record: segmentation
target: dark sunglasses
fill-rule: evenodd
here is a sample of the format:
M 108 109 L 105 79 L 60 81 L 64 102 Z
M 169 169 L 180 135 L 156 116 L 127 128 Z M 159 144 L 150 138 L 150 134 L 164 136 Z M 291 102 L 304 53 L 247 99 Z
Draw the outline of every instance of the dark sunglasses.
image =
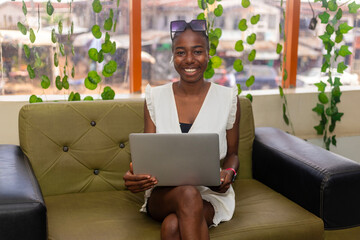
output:
M 189 25 L 193 31 L 198 32 L 205 32 L 206 36 L 207 34 L 207 27 L 206 20 L 192 20 L 192 21 L 188 23 L 184 20 L 177 20 L 175 21 L 171 21 L 170 25 L 170 29 L 171 39 L 173 40 L 176 33 L 185 31 L 186 27 Z

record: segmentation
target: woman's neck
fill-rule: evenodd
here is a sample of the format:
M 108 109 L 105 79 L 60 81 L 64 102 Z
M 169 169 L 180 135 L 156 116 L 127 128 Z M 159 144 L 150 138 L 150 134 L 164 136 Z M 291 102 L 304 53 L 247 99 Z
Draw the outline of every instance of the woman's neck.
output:
M 181 93 L 187 95 L 198 95 L 202 93 L 207 90 L 210 85 L 210 83 L 209 82 L 205 82 L 204 80 L 192 83 L 190 83 L 183 81 L 180 80 L 174 84 L 175 90 L 178 90 L 178 93 Z

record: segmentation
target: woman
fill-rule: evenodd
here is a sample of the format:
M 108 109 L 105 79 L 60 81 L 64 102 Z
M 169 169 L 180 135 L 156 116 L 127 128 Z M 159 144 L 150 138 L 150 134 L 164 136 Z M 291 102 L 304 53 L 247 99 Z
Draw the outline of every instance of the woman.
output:
M 147 212 L 154 220 L 162 221 L 161 234 L 161 239 L 209 239 L 208 226 L 217 226 L 220 222 L 230 220 L 233 214 L 235 206 L 235 195 L 231 185 L 239 165 L 237 154 L 238 146 L 238 128 L 240 116 L 240 107 L 237 96 L 237 90 L 220 86 L 205 81 L 203 77 L 209 58 L 209 43 L 206 28 L 206 22 L 202 20 L 194 20 L 189 23 L 182 21 L 171 21 L 171 30 L 173 61 L 174 66 L 180 77 L 180 81 L 153 88 L 149 86 L 146 89 L 146 101 L 144 107 L 145 126 L 144 133 L 184 132 L 215 132 L 219 134 L 221 158 L 224 158 L 223 167 L 220 175 L 222 184 L 218 187 L 214 188 L 199 186 L 156 187 L 157 181 L 156 176 L 140 175 L 134 175 L 130 163 L 130 170 L 124 175 L 125 185 L 133 192 L 145 191 L 145 204 L 141 210 Z

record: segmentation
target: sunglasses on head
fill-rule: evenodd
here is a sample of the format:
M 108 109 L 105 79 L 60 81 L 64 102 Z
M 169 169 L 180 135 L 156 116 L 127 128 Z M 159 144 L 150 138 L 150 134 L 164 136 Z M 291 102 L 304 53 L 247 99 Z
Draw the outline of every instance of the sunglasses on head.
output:
M 192 20 L 192 21 L 188 23 L 184 20 L 175 20 L 177 21 L 172 21 L 170 24 L 170 29 L 171 39 L 173 40 L 176 33 L 185 31 L 186 27 L 189 26 L 190 26 L 193 31 L 198 32 L 205 32 L 206 36 L 207 35 L 207 31 L 206 20 Z

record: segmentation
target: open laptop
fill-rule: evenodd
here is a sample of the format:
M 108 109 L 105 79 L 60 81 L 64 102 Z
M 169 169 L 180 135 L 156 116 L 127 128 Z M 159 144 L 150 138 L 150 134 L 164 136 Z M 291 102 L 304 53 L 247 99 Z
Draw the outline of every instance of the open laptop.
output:
M 216 186 L 220 185 L 220 171 L 219 138 L 217 133 L 170 133 L 134 133 L 129 135 L 131 156 L 133 165 L 134 174 L 148 174 L 155 177 L 158 181 L 158 186 L 200 185 L 209 186 Z

